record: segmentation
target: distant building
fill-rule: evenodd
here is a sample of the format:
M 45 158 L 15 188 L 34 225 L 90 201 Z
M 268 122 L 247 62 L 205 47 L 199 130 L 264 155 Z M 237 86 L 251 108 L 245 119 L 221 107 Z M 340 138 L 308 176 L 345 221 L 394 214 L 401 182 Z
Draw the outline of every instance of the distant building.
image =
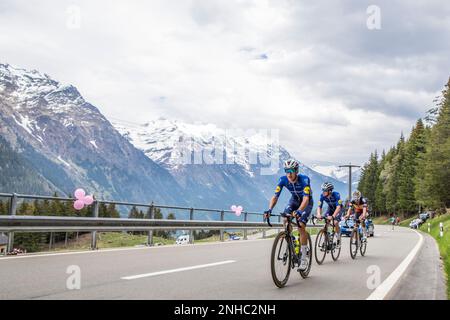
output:
M 0 233 L 0 254 L 5 254 L 5 253 L 7 249 L 8 237 L 2 233 Z

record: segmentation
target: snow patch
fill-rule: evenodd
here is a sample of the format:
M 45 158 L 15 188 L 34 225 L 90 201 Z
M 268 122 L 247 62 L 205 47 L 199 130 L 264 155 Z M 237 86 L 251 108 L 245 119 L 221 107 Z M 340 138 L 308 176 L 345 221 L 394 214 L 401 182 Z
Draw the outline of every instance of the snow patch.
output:
M 68 167 L 72 167 L 71 166 L 69 163 L 62 159 L 60 155 L 58 155 L 57 159 L 62 162 L 62 163 Z

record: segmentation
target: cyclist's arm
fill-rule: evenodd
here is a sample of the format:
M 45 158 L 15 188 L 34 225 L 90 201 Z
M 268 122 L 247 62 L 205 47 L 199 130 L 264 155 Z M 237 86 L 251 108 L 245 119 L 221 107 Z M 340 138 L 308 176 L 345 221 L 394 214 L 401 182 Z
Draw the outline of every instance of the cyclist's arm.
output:
M 363 205 L 363 210 L 362 214 L 361 219 L 365 219 L 367 214 L 367 201 L 364 200 Z
M 320 218 L 322 213 L 322 208 L 323 202 L 322 195 L 319 201 L 316 215 L 319 219 Z
M 350 215 L 352 209 L 351 204 L 350 206 L 345 217 L 347 219 Z
M 276 206 L 278 199 L 278 197 L 274 195 L 271 199 L 269 203 L 269 209 L 271 210 Z
M 275 206 L 277 203 L 279 197 L 283 188 L 283 186 L 282 179 L 280 178 L 276 187 L 274 196 L 271 199 L 269 203 L 269 210 L 272 210 Z
M 299 207 L 298 210 L 302 211 L 306 208 L 309 203 L 309 196 L 303 196 L 302 202 Z
M 321 217 L 322 212 L 322 208 L 320 207 L 319 208 L 318 206 L 316 215 L 318 218 Z
M 339 206 L 341 205 L 337 206 L 335 212 L 334 210 L 333 217 L 335 218 L 341 210 L 341 206 Z
M 308 205 L 311 192 L 310 182 L 309 178 L 306 178 L 304 182 L 305 182 L 305 186 L 303 190 L 303 195 L 302 202 L 299 207 L 298 210 L 303 211 Z
M 333 214 L 333 217 L 336 218 L 336 217 L 339 213 L 341 210 L 342 204 L 342 200 L 340 198 L 339 194 L 336 193 L 336 208 Z
M 367 208 L 365 205 L 363 208 L 363 212 L 361 216 L 361 219 L 365 219 L 365 218 L 367 214 Z

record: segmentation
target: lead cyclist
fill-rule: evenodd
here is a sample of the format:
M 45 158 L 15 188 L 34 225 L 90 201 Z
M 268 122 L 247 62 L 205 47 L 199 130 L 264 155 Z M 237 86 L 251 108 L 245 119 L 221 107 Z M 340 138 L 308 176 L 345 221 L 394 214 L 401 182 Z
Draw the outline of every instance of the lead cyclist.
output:
M 288 214 L 294 214 L 296 218 L 300 237 L 301 248 L 300 246 L 301 256 L 300 265 L 298 271 L 302 271 L 308 269 L 307 249 L 308 233 L 306 229 L 306 225 L 311 213 L 313 205 L 312 192 L 310 184 L 310 178 L 305 175 L 299 174 L 299 164 L 295 159 L 290 159 L 284 162 L 284 170 L 287 175 L 280 177 L 274 195 L 270 201 L 268 210 L 264 212 L 264 216 L 267 218 L 271 213 L 277 202 L 283 188 L 286 187 L 291 193 L 291 197 L 288 204 L 281 215 L 283 216 L 283 224 L 285 225 L 288 220 L 286 216 Z

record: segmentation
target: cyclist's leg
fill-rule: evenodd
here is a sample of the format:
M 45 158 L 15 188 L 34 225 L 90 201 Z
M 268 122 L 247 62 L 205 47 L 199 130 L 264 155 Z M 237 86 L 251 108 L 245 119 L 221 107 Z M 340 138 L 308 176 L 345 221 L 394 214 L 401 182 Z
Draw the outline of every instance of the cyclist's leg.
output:
M 304 211 L 298 219 L 297 223 L 298 223 L 299 228 L 298 228 L 300 236 L 301 243 L 301 247 L 302 259 L 306 258 L 306 253 L 308 242 L 308 233 L 306 229 L 307 222 L 311 214 L 313 205 L 313 201 L 311 199 L 308 205 L 305 209 Z
M 341 220 L 342 216 L 342 209 L 337 215 L 335 218 L 334 222 L 335 232 L 338 244 L 339 246 L 340 244 L 340 230 L 339 221 Z
M 286 225 L 287 221 L 286 215 L 290 214 L 298 208 L 299 204 L 298 205 L 295 201 L 295 199 L 291 198 L 288 203 L 283 212 L 281 215 L 282 215 L 284 219 L 283 220 L 284 226 Z M 289 226 L 289 231 L 292 232 L 292 225 Z
M 366 233 L 364 219 L 362 219 L 362 212 L 360 213 L 356 213 L 355 218 L 355 219 L 358 223 L 358 227 L 360 224 L 362 231 L 362 238 L 363 240 L 366 236 Z M 359 227 L 358 228 L 359 230 Z

